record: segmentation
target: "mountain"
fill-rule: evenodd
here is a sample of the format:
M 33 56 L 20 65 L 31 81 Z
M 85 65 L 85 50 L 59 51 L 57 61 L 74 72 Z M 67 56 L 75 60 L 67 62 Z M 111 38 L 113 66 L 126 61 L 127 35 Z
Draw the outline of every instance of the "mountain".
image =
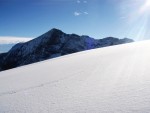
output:
M 5 71 L 0 72 L 0 113 L 149 113 L 150 109 L 150 54 L 150 40 L 141 42 L 137 42 L 126 44 L 119 45 L 85 51 L 63 56 L 56 58 L 28 65 Z
M 0 54 L 0 58 L 3 58 L 1 62 L 0 63 L 0 69 L 3 70 L 10 69 L 16 67 L 25 65 L 52 58 L 56 57 L 73 53 L 86 50 L 103 47 L 120 44 L 131 42 L 133 42 L 133 40 L 125 38 L 123 39 L 119 39 L 111 37 L 109 37 L 102 39 L 94 39 L 88 36 L 79 36 L 75 34 L 67 34 L 57 29 L 52 29 L 46 33 L 34 39 L 24 43 L 19 43 L 14 46 L 13 46 L 11 50 L 5 54 Z

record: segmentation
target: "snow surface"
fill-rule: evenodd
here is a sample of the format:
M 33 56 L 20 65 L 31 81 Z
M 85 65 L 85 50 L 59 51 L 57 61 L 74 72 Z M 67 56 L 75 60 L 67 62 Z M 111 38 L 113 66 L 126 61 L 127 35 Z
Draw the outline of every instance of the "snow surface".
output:
M 41 62 L 21 67 L 6 71 L 0 72 L 0 113 L 149 113 L 150 111 L 150 41 L 145 41 L 141 42 L 138 42 L 114 46 L 80 52 Z

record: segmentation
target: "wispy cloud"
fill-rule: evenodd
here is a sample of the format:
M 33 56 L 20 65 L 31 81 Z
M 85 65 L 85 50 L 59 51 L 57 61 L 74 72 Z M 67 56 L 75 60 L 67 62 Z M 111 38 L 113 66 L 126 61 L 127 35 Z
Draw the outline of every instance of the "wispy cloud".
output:
M 74 15 L 75 16 L 86 15 L 90 14 L 88 12 L 84 11 L 81 9 L 83 7 L 87 6 L 83 4 L 86 4 L 87 2 L 87 0 L 76 0 L 76 2 L 80 7 L 82 7 L 79 9 L 75 9 L 78 10 L 73 13 Z
M 75 11 L 74 14 L 74 16 L 87 15 L 90 13 L 86 12 L 79 12 Z
M 83 3 L 87 3 L 87 1 L 85 1 L 87 0 L 83 1 Z
M 20 37 L 6 36 L 0 36 L 0 44 L 13 44 L 21 42 L 26 42 L 33 39 L 33 38 Z
M 87 12 L 86 12 L 82 12 L 86 15 L 90 14 Z
M 74 14 L 74 16 L 79 16 L 83 13 L 75 11 Z
M 79 0 L 75 1 L 79 4 L 80 3 L 87 3 L 87 1 L 86 0 L 82 1 L 84 0 Z
M 77 0 L 77 3 L 81 3 L 81 1 L 79 0 Z

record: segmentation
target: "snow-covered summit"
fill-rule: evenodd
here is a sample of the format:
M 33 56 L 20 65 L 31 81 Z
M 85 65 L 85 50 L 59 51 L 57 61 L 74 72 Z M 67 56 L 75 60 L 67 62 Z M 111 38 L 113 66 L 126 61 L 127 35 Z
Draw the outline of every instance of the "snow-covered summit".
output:
M 0 72 L 0 113 L 66 113 L 149 113 L 150 109 L 150 62 L 150 41 L 144 41 L 142 42 L 138 42 L 108 47 L 90 50 L 76 53 L 56 58 L 25 66 L 20 67 L 6 71 Z

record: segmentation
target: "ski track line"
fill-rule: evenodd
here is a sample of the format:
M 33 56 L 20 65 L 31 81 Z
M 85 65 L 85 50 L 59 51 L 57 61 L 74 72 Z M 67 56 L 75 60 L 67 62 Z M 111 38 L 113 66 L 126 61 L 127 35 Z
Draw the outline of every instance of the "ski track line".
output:
M 31 87 L 26 88 L 22 89 L 14 90 L 6 92 L 4 92 L 0 93 L 0 98 L 2 96 L 9 95 L 21 92 L 33 89 L 46 86 L 46 85 L 50 85 L 56 83 L 57 83 L 64 80 L 69 79 L 73 77 L 75 77 L 73 76 L 79 73 L 83 73 L 85 71 L 79 71 L 75 73 L 60 79 L 54 81 L 43 83 L 42 84 Z

